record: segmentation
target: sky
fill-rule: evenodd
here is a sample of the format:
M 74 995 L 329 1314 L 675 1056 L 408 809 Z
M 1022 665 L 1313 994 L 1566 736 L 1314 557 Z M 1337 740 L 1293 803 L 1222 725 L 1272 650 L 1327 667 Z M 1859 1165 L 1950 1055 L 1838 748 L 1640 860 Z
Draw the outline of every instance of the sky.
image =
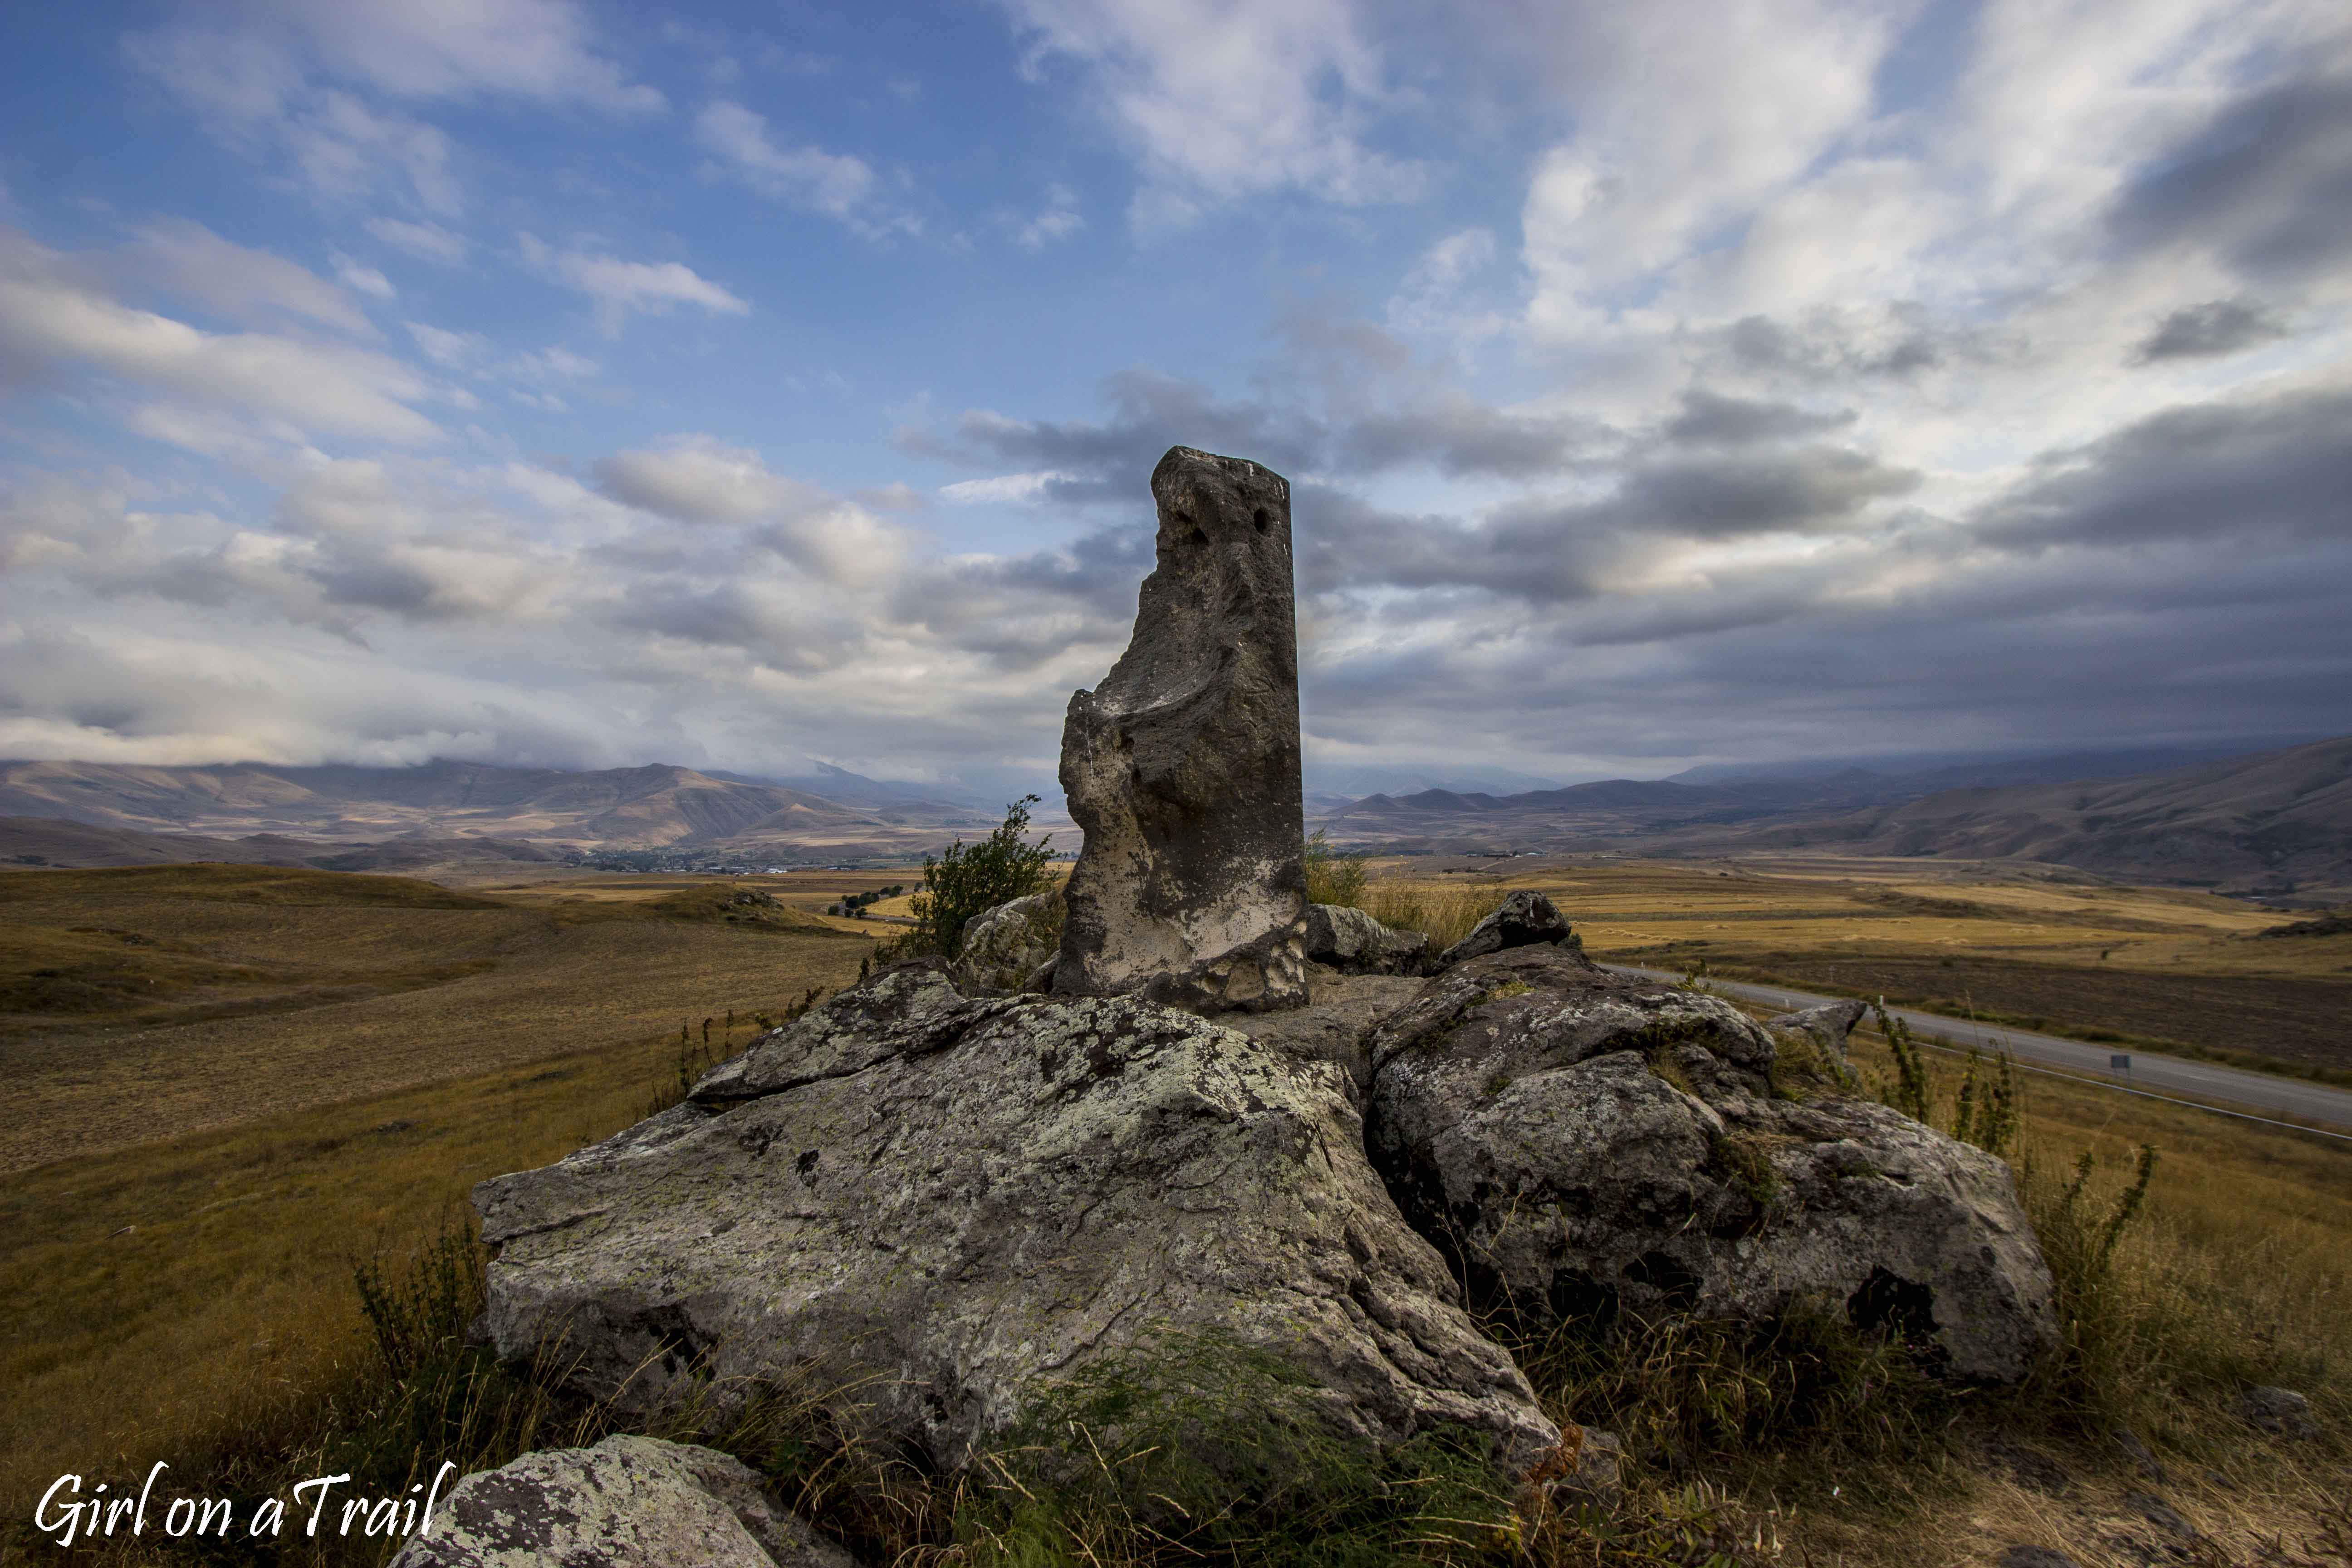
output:
M 1155 531 L 1147 476 L 1172 443 L 1256 458 L 1292 479 L 1308 781 L 1370 764 L 1640 778 L 1706 763 L 2223 743 L 2352 731 L 2352 37 L 2342 0 L 973 0 L 967 4 L 632 5 L 563 0 L 227 0 L 9 8 L 0 76 L 0 756 L 148 763 L 480 761 L 580 768 L 667 762 L 762 774 L 823 762 L 908 781 L 1050 782 L 1069 692 L 1097 681 L 1127 641 Z

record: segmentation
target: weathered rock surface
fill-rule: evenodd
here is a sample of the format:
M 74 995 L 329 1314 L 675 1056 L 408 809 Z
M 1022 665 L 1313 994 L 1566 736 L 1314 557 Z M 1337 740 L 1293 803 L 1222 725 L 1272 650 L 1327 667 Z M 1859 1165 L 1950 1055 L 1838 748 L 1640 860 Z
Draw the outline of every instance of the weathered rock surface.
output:
M 691 1563 L 702 1568 L 852 1568 L 850 1555 L 767 1500 L 758 1474 L 733 1458 L 708 1448 L 637 1436 L 614 1436 L 593 1447 L 530 1452 L 504 1467 L 467 1476 L 442 1500 L 430 1533 L 415 1538 L 394 1558 L 394 1568 L 668 1568 Z
M 1059 994 L 1132 994 L 1199 1011 L 1262 1010 L 1303 1005 L 1307 998 L 1301 941 L 1306 907 L 1289 483 L 1257 464 L 1178 447 L 1162 458 L 1150 480 L 1159 512 L 1156 568 L 1142 584 L 1132 641 L 1098 688 L 1073 694 L 1066 721 L 1059 778 L 1086 841 L 1066 891 L 1068 910 L 1053 989 Z
M 1891 1322 L 1969 1379 L 2017 1379 L 2055 1334 L 2051 1281 L 2004 1163 L 1874 1103 L 1823 1092 L 1830 1084 L 1776 1083 L 1773 1037 L 1723 1000 L 1604 973 L 1572 950 L 1547 944 L 1510 950 L 1454 966 L 1374 1031 L 1368 1115 L 1370 1151 L 1411 1218 L 1456 1256 L 1475 1287 L 1537 1314 L 1587 1316 L 1628 1308 L 1765 1321 L 1806 1300 L 1843 1311 L 1864 1325 Z
M 1308 904 L 1303 946 L 1307 960 L 1349 973 L 1411 974 L 1419 971 L 1429 943 L 1426 932 L 1391 931 L 1370 914 L 1352 907 Z
M 970 993 L 1006 994 L 1023 991 L 1040 967 L 1056 958 L 1059 936 L 1059 893 L 1050 891 L 1009 901 L 971 919 L 963 929 L 952 973 L 960 987 Z
M 1268 1351 L 1299 1370 L 1340 1432 L 1384 1445 L 1436 1425 L 1471 1427 L 1522 1468 L 1558 1437 L 1509 1356 L 1475 1331 L 1439 1254 L 1406 1225 L 1362 1153 L 1362 1127 L 1337 1068 L 1288 1058 L 1199 1017 L 1128 998 L 964 997 L 937 964 L 895 968 L 820 1006 L 708 1077 L 689 1102 L 544 1170 L 491 1179 L 475 1190 L 493 1261 L 485 1325 L 501 1353 L 520 1357 L 558 1335 L 585 1391 L 649 1403 L 680 1376 L 786 1377 L 832 1389 L 863 1378 L 848 1419 L 919 1444 L 949 1467 L 1024 1416 L 1059 1379 L 1158 1347 L 1202 1339 Z
M 1844 1063 L 1850 1033 L 1868 1009 L 1863 1001 L 1849 999 L 1822 1004 L 1811 1008 L 1780 1015 L 1766 1020 L 1765 1026 L 1769 1030 L 1796 1032 L 1809 1037 L 1836 1062 Z
M 1438 960 L 1440 968 L 1481 956 L 1522 946 L 1570 942 L 1573 934 L 1569 921 L 1545 894 L 1519 889 L 1507 894 L 1496 910 L 1480 921 L 1466 936 L 1444 951 Z
M 1370 1037 L 1381 1018 L 1419 993 L 1422 982 L 1408 976 L 1382 974 L 1346 974 L 1320 964 L 1309 965 L 1310 1003 L 1307 1007 L 1271 1013 L 1234 1015 L 1223 1020 L 1226 1026 L 1299 1059 L 1326 1061 L 1339 1067 L 1349 1077 L 1352 1101 L 1360 1106 L 1371 1079 Z

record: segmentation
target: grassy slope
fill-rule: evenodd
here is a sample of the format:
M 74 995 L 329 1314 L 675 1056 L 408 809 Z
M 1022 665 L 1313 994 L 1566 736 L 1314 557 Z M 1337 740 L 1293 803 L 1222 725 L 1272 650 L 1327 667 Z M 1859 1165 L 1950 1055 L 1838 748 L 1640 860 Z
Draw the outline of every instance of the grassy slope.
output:
M 573 882 L 482 897 L 404 878 L 199 865 L 104 871 L 26 871 L 0 877 L 0 1170 L 133 1145 L 166 1130 L 216 1128 L 673 1030 L 681 1019 L 777 1010 L 807 984 L 838 984 L 867 949 L 853 933 L 786 909 L 729 909 L 730 887 L 674 882 L 607 890 Z

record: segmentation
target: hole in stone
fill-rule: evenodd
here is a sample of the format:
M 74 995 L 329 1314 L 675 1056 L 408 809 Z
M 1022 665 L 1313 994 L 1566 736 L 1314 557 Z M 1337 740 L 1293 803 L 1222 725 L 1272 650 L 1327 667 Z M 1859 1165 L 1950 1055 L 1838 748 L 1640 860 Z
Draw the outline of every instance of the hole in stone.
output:
M 1632 1284 L 1657 1293 L 1663 1306 L 1672 1311 L 1687 1311 L 1696 1305 L 1700 1282 L 1697 1277 L 1677 1259 L 1662 1251 L 1652 1251 L 1640 1258 L 1623 1270 L 1623 1279 Z
M 1197 545 L 1206 545 L 1209 542 L 1209 538 L 1204 530 L 1196 525 L 1192 531 L 1192 542 Z
M 1851 1296 L 1846 1306 L 1850 1321 L 1857 1330 L 1890 1331 L 1922 1348 L 1932 1345 L 1936 1324 L 1933 1311 L 1934 1297 L 1933 1288 L 1903 1279 L 1879 1265 Z
M 1270 520 L 1267 511 L 1263 508 L 1255 509 L 1253 516 L 1254 526 L 1258 532 L 1264 533 L 1267 531 Z

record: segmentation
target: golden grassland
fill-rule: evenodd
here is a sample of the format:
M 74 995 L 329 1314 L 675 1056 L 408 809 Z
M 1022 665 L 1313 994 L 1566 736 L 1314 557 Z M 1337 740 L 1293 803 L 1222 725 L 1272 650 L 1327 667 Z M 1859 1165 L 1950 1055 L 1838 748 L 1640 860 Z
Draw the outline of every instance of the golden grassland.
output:
M 848 979 L 887 926 L 814 913 L 844 894 L 915 879 L 904 870 L 756 878 L 573 877 L 453 889 L 400 878 L 167 867 L 139 874 L 47 872 L 0 877 L 0 974 L 26 982 L 0 1016 L 12 1171 L 0 1204 L 0 1289 L 8 1302 L 0 1350 L 0 1516 L 15 1522 L 60 1470 L 123 1476 L 276 1425 L 361 1373 L 373 1353 L 352 1281 L 357 1261 L 403 1254 L 467 1215 L 465 1193 L 481 1176 L 541 1164 L 629 1123 L 678 1083 L 680 1021 L 717 1017 L 713 1053 L 747 1041 L 753 1016 Z M 1706 1475 L 1652 1473 L 1643 1507 L 1689 1508 L 1702 1483 L 1729 1491 L 1728 1517 L 1784 1543 L 1784 1560 L 1958 1567 L 2019 1541 L 2063 1548 L 2084 1568 L 2145 1568 L 2130 1542 L 2154 1538 L 2127 1495 L 2152 1485 L 2108 1433 L 2120 1421 L 2164 1456 L 2163 1498 L 2205 1532 L 2209 1563 L 2263 1562 L 2264 1535 L 2285 1542 L 2276 1562 L 2307 1562 L 2352 1482 L 2352 1162 L 2336 1143 L 2040 1076 L 2027 1079 L 2023 1185 L 2044 1210 L 2087 1151 L 2105 1202 L 2144 1142 L 2161 1150 L 2145 1216 L 2126 1234 L 2096 1344 L 2107 1396 L 2096 1408 L 2047 1392 L 1961 1406 L 1935 1442 L 1887 1451 L 1840 1443 L 1714 1455 Z M 1753 868 L 1515 864 L 1502 876 L 1374 877 L 1366 902 L 1456 937 L 1508 886 L 1538 886 L 1559 900 L 1595 952 L 1657 963 L 1734 952 L 2021 962 L 2163 978 L 2175 952 L 2225 977 L 2325 984 L 2326 957 L 2248 936 L 2278 918 L 2194 893 L 1919 877 L 1916 864 Z M 2296 1445 L 2262 1439 L 2231 1413 L 2243 1383 L 2257 1376 L 2309 1393 L 2334 1436 Z M 60 1007 L 55 982 L 77 977 L 98 994 L 78 1014 Z M 1882 1047 L 1858 1039 L 1857 1065 L 1884 1073 Z M 782 910 L 734 900 L 745 889 L 775 897 Z
M 677 1068 L 674 1033 L 475 1075 L 49 1163 L 11 1175 L 0 1205 L 0 1293 L 9 1304 L 0 1358 L 0 1510 L 21 1521 L 40 1488 L 63 1470 L 121 1475 L 270 1415 L 273 1407 L 327 1385 L 364 1350 L 352 1282 L 354 1260 L 407 1250 L 465 1210 L 467 1189 L 485 1176 L 546 1163 L 636 1120 Z
M 143 1142 L 163 1133 L 219 1128 L 676 1030 L 682 1021 L 778 1010 L 810 984 L 838 984 L 872 948 L 856 926 L 782 909 L 727 907 L 729 896 L 761 879 L 631 878 L 460 892 L 413 879 L 202 865 L 98 871 L 17 871 L 0 878 L 0 1171 Z
M 1886 1522 L 1865 1507 L 1841 1522 L 1835 1500 L 1812 1499 L 1825 1543 L 1845 1542 L 1865 1558 L 1948 1564 L 1986 1561 L 2002 1545 L 2024 1542 L 2063 1549 L 2086 1568 L 2122 1568 L 2138 1562 L 2115 1537 L 2150 1534 L 2126 1500 L 2152 1483 L 2114 1440 L 2109 1422 L 2123 1425 L 2163 1456 L 2168 1476 L 2155 1490 L 2202 1531 L 2221 1562 L 2260 1562 L 2269 1537 L 2313 1540 L 2352 1481 L 2340 1436 L 2352 1423 L 2352 1162 L 2339 1142 L 2115 1093 L 2087 1082 L 2033 1075 L 2022 1080 L 2026 1141 L 2013 1162 L 2032 1204 L 2044 1209 L 2086 1153 L 2095 1158 L 2094 1194 L 2118 1189 L 2142 1144 L 2159 1151 L 2144 1215 L 2122 1235 L 2116 1266 L 2116 1320 L 2101 1349 L 2116 1407 L 2022 1436 L 1990 1426 L 1962 1444 L 1952 1464 L 1916 1478 L 1922 1510 L 1904 1517 L 1906 1545 L 1862 1538 Z M 2232 1413 L 2244 1376 L 2257 1368 L 2266 1380 L 2304 1391 L 2339 1437 L 2330 1444 L 2278 1444 L 2255 1438 Z M 1884 1043 L 1865 1030 L 1853 1040 L 1853 1060 L 1864 1074 L 1891 1074 Z M 1948 1058 L 1935 1064 L 1947 1110 L 1959 1074 Z M 2053 1485 L 2033 1458 L 2054 1459 L 2068 1480 Z

